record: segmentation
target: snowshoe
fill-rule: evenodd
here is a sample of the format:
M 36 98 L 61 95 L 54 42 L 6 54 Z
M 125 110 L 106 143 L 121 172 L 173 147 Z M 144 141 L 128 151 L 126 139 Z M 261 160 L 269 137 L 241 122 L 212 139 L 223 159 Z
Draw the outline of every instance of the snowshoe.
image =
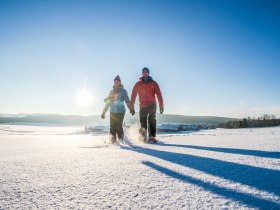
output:
M 139 141 L 142 142 L 147 142 L 147 138 L 146 131 L 144 128 L 140 128 L 139 131 L 140 136 L 139 137 Z
M 148 143 L 152 142 L 153 143 L 157 143 L 157 139 L 153 138 L 155 137 L 151 137 L 148 139 Z
M 139 137 L 139 141 L 144 143 L 148 141 L 146 140 L 148 140 L 146 136 L 140 135 Z
M 121 144 L 125 145 L 126 143 L 127 142 L 123 139 L 119 139 L 119 144 Z
M 119 146 L 121 144 L 117 141 L 113 143 L 112 144 L 112 145 Z
M 113 144 L 117 144 L 117 142 L 116 138 L 112 136 L 110 140 L 110 143 Z

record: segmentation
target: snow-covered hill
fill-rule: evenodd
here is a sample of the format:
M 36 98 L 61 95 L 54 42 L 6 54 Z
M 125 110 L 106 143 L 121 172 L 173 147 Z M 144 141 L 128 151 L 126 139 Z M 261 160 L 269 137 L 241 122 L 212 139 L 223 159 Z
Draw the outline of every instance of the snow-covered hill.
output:
M 8 125 L 0 125 L 0 209 L 251 209 L 280 209 L 280 127 L 269 128 L 228 130 L 220 129 L 181 134 L 159 135 L 160 144 L 138 144 L 137 139 L 136 129 L 128 130 L 127 133 L 130 146 L 125 145 L 121 147 L 109 146 L 105 144 L 109 135 L 64 135 L 74 133 L 78 128 L 52 127 L 29 127 Z

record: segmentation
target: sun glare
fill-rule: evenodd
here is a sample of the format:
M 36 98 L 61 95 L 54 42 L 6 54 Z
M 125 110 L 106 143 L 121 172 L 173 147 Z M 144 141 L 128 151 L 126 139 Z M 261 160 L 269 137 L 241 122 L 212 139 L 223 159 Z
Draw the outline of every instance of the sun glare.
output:
M 93 100 L 93 98 L 92 94 L 89 90 L 85 89 L 81 89 L 83 90 L 78 91 L 76 95 L 76 99 L 79 105 L 83 107 L 87 107 L 90 106 Z

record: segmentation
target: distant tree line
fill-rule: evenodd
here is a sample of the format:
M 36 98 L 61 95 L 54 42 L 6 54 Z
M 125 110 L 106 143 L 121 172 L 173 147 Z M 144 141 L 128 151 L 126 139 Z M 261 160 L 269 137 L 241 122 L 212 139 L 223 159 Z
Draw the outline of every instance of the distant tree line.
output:
M 230 121 L 223 123 L 219 124 L 218 128 L 227 128 L 231 129 L 238 128 L 249 128 L 262 127 L 279 126 L 280 124 L 280 119 L 276 119 L 275 115 L 270 115 L 266 114 L 261 117 L 255 118 L 251 118 L 249 117 L 242 120 L 236 120 Z
M 18 124 L 31 123 L 29 124 L 36 123 L 58 125 L 81 125 L 86 126 L 94 124 L 109 124 L 109 116 L 105 120 L 101 119 L 100 115 L 83 116 L 75 115 L 70 115 L 48 114 L 29 114 L 31 115 L 19 116 L 6 116 L 0 117 L 0 124 Z M 219 123 L 226 122 L 230 120 L 238 120 L 234 118 L 230 118 L 207 116 L 190 116 L 167 114 L 162 114 L 164 115 L 157 114 L 157 120 L 158 124 L 167 123 L 190 124 L 209 124 L 217 126 Z M 129 113 L 125 117 L 126 124 L 135 124 L 139 122 L 139 115 L 135 116 L 131 116 Z

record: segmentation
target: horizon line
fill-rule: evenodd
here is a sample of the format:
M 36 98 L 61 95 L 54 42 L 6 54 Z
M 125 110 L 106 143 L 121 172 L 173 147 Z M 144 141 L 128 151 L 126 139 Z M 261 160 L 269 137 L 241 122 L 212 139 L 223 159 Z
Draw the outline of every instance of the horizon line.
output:
M 95 116 L 99 116 L 99 114 L 81 115 L 83 114 L 73 114 L 55 113 L 0 113 L 0 117 L 2 117 L 1 115 L 35 115 L 53 115 L 70 116 L 79 116 L 84 117 Z M 226 116 L 208 115 L 191 115 L 183 114 L 169 113 L 165 113 L 161 115 L 174 115 L 190 117 L 210 117 L 227 118 L 239 119 L 250 118 L 255 118 L 262 117 L 264 114 L 260 116 L 256 117 L 257 116 L 250 117 L 252 116 L 242 117 L 238 117 Z M 129 114 L 127 111 L 125 114 Z M 109 112 L 105 114 L 108 115 L 109 113 Z M 275 118 L 278 119 L 278 117 Z M 140 112 L 135 112 L 138 113 Z M 269 115 L 271 116 L 270 113 Z M 157 114 L 159 114 L 158 112 Z

